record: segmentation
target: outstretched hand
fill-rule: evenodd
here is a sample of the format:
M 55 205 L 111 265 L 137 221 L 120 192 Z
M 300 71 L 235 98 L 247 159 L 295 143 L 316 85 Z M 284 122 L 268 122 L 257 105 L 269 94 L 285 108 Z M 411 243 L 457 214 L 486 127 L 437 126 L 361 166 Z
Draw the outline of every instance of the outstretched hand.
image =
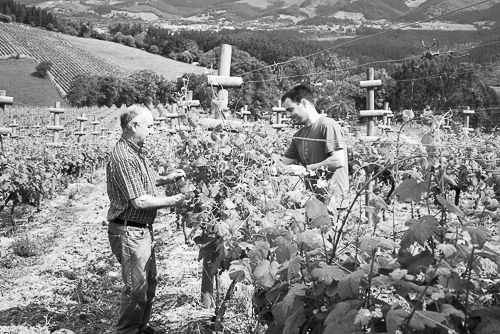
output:
M 183 177 L 186 177 L 186 174 L 184 170 L 180 169 L 177 169 L 173 171 L 168 175 L 168 178 L 174 182 Z

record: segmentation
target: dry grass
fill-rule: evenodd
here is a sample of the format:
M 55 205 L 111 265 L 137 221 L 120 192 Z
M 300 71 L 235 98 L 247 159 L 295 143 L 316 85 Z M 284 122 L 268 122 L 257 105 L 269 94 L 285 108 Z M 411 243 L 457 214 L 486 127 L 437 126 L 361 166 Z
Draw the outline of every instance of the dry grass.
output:
M 150 70 L 162 75 L 169 80 L 175 80 L 177 76 L 187 73 L 204 74 L 206 69 L 201 67 L 180 62 L 123 45 L 117 43 L 85 38 L 80 38 L 67 35 L 61 35 L 76 47 L 85 50 L 105 59 L 131 72 L 145 69 Z

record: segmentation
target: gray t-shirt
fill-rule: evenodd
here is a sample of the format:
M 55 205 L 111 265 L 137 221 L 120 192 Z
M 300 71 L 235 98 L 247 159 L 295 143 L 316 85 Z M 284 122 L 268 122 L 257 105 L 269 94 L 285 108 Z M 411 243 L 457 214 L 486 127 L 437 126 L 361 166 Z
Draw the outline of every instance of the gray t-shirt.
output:
M 339 188 L 341 194 L 345 194 L 348 190 L 349 186 L 347 156 L 347 148 L 341 127 L 334 119 L 322 115 L 315 123 L 305 126 L 295 133 L 290 145 L 283 156 L 290 159 L 297 159 L 304 166 L 321 162 L 328 158 L 332 152 L 342 149 L 344 152 L 346 164 L 341 168 L 337 169 L 334 173 L 327 176 L 335 186 Z M 308 140 L 299 138 L 318 139 L 323 141 Z

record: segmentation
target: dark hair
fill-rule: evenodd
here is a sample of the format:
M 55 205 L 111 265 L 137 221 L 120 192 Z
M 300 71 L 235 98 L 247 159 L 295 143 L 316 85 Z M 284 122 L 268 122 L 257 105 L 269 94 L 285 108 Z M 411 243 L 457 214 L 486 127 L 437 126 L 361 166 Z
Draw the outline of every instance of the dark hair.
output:
M 314 97 L 312 92 L 307 86 L 303 85 L 297 85 L 287 91 L 281 98 L 281 100 L 282 104 L 288 97 L 292 102 L 296 103 L 300 103 L 303 98 L 314 104 Z

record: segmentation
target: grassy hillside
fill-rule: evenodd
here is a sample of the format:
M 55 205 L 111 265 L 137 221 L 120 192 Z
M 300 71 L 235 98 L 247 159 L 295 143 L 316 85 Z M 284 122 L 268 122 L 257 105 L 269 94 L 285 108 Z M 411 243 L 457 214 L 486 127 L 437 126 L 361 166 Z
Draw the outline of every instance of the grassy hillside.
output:
M 177 61 L 153 54 L 137 49 L 125 46 L 120 44 L 93 39 L 81 38 L 65 35 L 60 36 L 69 42 L 74 46 L 91 53 L 106 60 L 111 63 L 124 69 L 129 72 L 146 69 L 153 71 L 164 76 L 169 80 L 173 80 L 185 73 L 203 74 L 207 70 L 201 67 Z
M 53 105 L 56 101 L 60 101 L 64 105 L 62 98 L 58 93 L 56 89 L 51 85 L 49 80 L 41 78 L 35 73 L 35 67 L 38 63 L 34 60 L 29 58 L 23 59 L 10 59 L 0 60 L 0 90 L 7 90 L 7 96 L 13 97 L 15 106 L 23 105 L 40 106 L 48 106 Z

